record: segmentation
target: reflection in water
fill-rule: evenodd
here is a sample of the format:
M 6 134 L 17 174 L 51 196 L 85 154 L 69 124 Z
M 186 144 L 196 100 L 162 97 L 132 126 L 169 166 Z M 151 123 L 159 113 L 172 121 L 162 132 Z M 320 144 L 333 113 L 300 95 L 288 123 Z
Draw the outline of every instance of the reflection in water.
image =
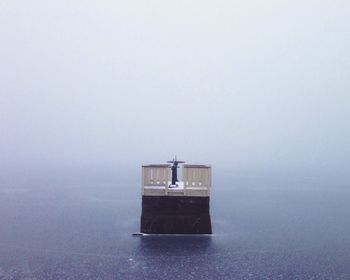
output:
M 138 254 L 145 256 L 186 256 L 205 255 L 213 251 L 212 238 L 211 236 L 144 236 L 140 238 L 137 249 Z

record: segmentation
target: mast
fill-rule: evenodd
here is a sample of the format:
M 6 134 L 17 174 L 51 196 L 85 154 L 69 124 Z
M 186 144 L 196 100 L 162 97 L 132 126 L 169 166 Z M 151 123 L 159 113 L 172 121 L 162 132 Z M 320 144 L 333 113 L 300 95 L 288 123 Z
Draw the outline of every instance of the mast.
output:
M 172 171 L 172 179 L 171 186 L 177 186 L 178 179 L 177 176 L 177 169 L 179 168 L 178 165 L 180 163 L 185 163 L 185 161 L 178 161 L 176 156 L 175 156 L 172 161 L 167 161 L 168 163 L 172 163 L 171 169 Z

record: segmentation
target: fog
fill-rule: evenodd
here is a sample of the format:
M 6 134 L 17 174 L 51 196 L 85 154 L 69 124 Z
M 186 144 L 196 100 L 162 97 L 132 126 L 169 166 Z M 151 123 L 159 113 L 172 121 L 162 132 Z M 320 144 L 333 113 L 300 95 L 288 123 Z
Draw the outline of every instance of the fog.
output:
M 208 163 L 221 170 L 234 170 L 238 172 L 300 172 L 322 174 L 343 178 L 350 163 L 349 81 L 350 65 L 350 5 L 348 1 L 276 1 L 140 1 L 14 1 L 0 2 L 0 164 L 3 168 L 23 166 L 60 166 L 92 168 L 139 168 L 140 164 L 163 162 L 176 155 L 190 163 Z
M 1 0 L 0 5 L 0 279 L 302 279 L 350 279 L 350 187 L 350 144 L 350 4 L 349 0 L 248 0 L 106 1 Z M 213 236 L 131 236 L 139 230 L 142 205 L 140 186 L 141 164 L 163 163 L 175 156 L 189 163 L 210 164 L 212 168 L 212 187 L 210 193 L 210 212 Z

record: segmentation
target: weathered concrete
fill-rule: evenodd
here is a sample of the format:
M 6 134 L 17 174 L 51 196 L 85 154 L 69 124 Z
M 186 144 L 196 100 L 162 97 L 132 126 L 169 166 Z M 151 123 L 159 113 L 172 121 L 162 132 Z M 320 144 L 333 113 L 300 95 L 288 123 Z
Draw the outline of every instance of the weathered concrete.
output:
M 210 215 L 209 212 L 209 197 L 179 196 L 143 196 L 142 198 L 141 233 L 160 234 L 212 234 Z

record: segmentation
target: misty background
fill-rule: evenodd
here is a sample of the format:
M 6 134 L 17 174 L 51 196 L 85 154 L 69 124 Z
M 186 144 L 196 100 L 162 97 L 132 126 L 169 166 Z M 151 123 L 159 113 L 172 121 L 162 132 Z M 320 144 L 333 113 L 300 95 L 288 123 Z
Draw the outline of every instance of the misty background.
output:
M 348 1 L 273 1 L 122 1 L 17 1 L 0 1 L 0 165 L 4 174 L 10 174 L 10 170 L 21 168 L 25 170 L 47 168 L 71 170 L 109 170 L 114 174 L 130 168 L 138 172 L 143 163 L 162 163 L 176 155 L 187 162 L 212 164 L 215 174 L 229 172 L 299 174 L 318 176 L 330 176 L 341 180 L 348 178 L 347 169 L 350 163 L 349 83 L 350 61 L 350 5 Z
M 88 1 L 0 0 L 0 279 L 295 279 L 350 279 L 350 187 L 350 144 L 350 55 L 350 0 L 248 0 L 106 1 Z M 140 174 L 142 164 L 163 163 L 175 155 L 188 163 L 211 164 L 213 173 L 213 185 L 210 197 L 210 212 L 214 234 L 210 236 L 172 237 L 134 237 L 130 234 L 139 230 L 141 209 Z

